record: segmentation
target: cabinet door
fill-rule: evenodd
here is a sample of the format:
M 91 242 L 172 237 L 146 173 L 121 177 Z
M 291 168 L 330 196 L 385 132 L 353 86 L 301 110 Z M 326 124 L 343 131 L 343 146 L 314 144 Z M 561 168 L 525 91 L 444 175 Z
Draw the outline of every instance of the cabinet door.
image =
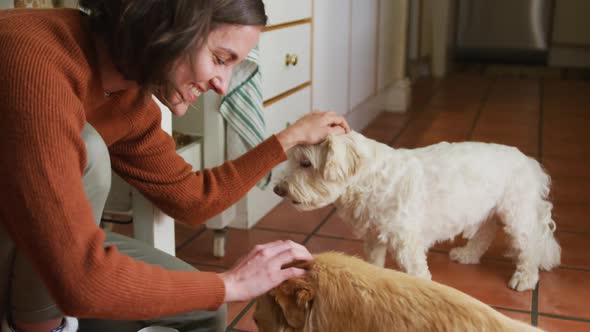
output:
M 264 0 L 265 8 L 268 18 L 268 26 L 276 25 L 310 18 L 312 13 L 311 8 L 311 0 L 298 0 L 294 1 L 290 0 Z
M 377 54 L 377 34 L 378 0 L 364 0 L 362 1 L 352 1 L 351 53 L 350 78 L 350 108 L 353 109 L 368 98 L 372 96 L 376 93 L 376 76 Z
M 558 0 L 555 4 L 554 22 L 552 39 L 554 43 L 580 45 L 590 46 L 590 20 L 587 18 L 590 13 L 590 1 L 586 0 Z
M 349 92 L 350 40 L 350 21 L 351 9 L 350 0 L 321 0 L 314 1 L 313 62 L 313 108 L 320 110 L 329 110 L 344 114 L 350 110 L 348 97 Z

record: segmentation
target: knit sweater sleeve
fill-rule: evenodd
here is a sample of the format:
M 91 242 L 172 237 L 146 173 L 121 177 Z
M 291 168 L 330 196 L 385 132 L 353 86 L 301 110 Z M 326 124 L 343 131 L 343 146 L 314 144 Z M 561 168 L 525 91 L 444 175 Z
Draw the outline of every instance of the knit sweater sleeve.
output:
M 286 159 L 282 146 L 274 135 L 269 138 L 236 160 L 226 162 L 218 167 L 192 172 L 191 167 L 176 153 L 174 143 L 171 137 L 161 129 L 161 111 L 152 99 L 130 117 L 133 130 L 129 135 L 109 148 L 113 167 L 119 175 L 140 191 L 167 214 L 184 223 L 194 225 L 201 223 L 221 212 L 239 200 L 261 179 L 275 166 Z
M 0 144 L 0 185 L 2 189 L 2 203 L 0 207 L 0 222 L 15 243 L 17 250 L 26 256 L 41 276 L 58 305 L 66 315 L 104 319 L 148 319 L 197 310 L 211 310 L 220 307 L 224 297 L 223 281 L 214 273 L 190 271 L 171 271 L 134 260 L 122 254 L 114 247 L 103 248 L 105 234 L 94 222 L 90 204 L 83 189 L 82 177 L 86 162 L 85 146 L 80 134 L 85 123 L 83 106 L 72 84 L 73 72 L 66 73 L 57 63 L 63 63 L 63 53 L 48 49 L 42 40 L 29 43 L 25 40 L 7 39 L 0 36 Z

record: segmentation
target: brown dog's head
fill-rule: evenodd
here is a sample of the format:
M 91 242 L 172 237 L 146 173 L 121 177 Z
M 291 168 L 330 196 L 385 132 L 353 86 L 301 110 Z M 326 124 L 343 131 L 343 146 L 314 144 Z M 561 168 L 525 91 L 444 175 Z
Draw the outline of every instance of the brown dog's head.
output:
M 303 277 L 287 280 L 277 287 L 256 300 L 256 308 L 254 314 L 254 319 L 260 332 L 293 331 L 303 331 L 306 324 L 316 292 L 311 283 L 308 275 Z

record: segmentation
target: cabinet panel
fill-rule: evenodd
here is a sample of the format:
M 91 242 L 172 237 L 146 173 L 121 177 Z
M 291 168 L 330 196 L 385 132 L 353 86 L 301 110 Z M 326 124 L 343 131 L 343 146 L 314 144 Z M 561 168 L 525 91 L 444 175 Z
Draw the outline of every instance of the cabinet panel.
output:
M 264 111 L 265 113 L 266 127 L 267 135 L 275 134 L 286 128 L 287 124 L 291 124 L 305 114 L 311 111 L 310 101 L 311 93 L 311 88 L 307 87 L 297 92 L 266 107 Z
M 311 28 L 309 23 L 286 28 L 264 32 L 261 37 L 259 45 L 260 49 L 263 98 L 267 100 L 289 90 L 310 80 L 310 66 Z M 286 61 L 287 56 L 297 56 L 296 64 L 287 64 Z
M 590 21 L 587 16 L 590 12 L 590 1 L 586 0 L 558 0 L 555 4 L 555 9 L 553 30 L 553 34 L 552 38 L 554 43 L 585 45 L 590 46 Z
M 276 25 L 299 20 L 310 18 L 312 13 L 311 0 L 298 0 L 294 1 L 290 0 L 264 0 L 265 8 L 268 18 L 268 25 Z
M 350 106 L 352 110 L 357 106 L 371 96 L 375 94 L 376 90 L 377 41 L 377 34 L 378 0 L 365 0 L 363 1 L 352 1 L 351 55 L 350 76 Z
M 311 110 L 310 106 L 311 88 L 307 87 L 291 95 L 272 104 L 265 108 L 265 115 L 267 123 L 267 136 L 278 132 L 286 127 L 287 123 L 292 123 Z M 272 189 L 273 185 L 284 173 L 287 163 L 283 162 L 273 169 L 271 184 L 264 190 L 255 187 L 249 192 L 247 201 L 248 221 L 248 225 L 253 225 L 265 215 L 283 199 L 275 194 Z
M 350 1 L 334 0 L 314 1 L 314 28 L 313 48 L 314 52 L 313 69 L 313 109 L 324 110 L 329 110 L 344 114 L 350 111 L 348 94 L 349 90 L 350 40 L 350 20 L 351 10 Z

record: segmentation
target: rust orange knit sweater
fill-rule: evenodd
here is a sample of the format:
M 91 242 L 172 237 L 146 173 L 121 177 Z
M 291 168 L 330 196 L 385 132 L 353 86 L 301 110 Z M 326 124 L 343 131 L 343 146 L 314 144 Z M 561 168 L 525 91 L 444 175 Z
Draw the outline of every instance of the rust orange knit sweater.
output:
M 137 91 L 133 89 L 104 98 L 93 41 L 85 17 L 75 10 L 56 9 L 52 10 L 0 10 L 0 180 L 1 186 L 0 221 L 15 242 L 18 250 L 25 254 L 40 273 L 61 309 L 68 315 L 104 319 L 145 319 L 191 311 L 216 309 L 222 304 L 225 289 L 221 280 L 215 273 L 169 271 L 130 259 L 113 247 L 103 248 L 105 233 L 95 225 L 89 203 L 83 191 L 82 175 L 86 165 L 85 146 L 80 134 L 87 120 L 96 128 L 109 147 L 113 169 L 169 215 L 188 224 L 196 225 L 219 213 L 239 199 L 274 166 L 287 158 L 274 135 L 240 158 L 216 168 L 196 173 L 175 153 L 174 142 L 160 127 L 161 112 L 152 100 L 141 99 Z

